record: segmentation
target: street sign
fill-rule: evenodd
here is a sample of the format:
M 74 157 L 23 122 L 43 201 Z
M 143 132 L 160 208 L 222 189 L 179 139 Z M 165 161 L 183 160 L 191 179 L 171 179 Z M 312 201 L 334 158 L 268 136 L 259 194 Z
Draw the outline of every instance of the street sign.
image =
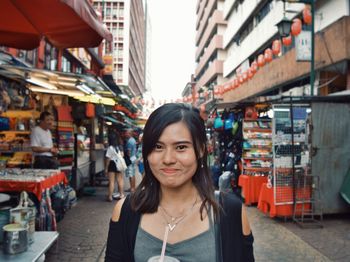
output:
M 311 60 L 311 32 L 309 31 L 302 31 L 296 38 L 296 61 L 300 62 L 304 62 L 306 61 L 310 62 Z

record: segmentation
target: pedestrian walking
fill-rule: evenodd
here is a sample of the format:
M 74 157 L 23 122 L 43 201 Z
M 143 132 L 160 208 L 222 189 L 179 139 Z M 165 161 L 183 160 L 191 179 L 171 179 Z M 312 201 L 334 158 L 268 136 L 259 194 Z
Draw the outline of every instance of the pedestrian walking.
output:
M 127 129 L 125 132 L 125 137 L 124 154 L 126 155 L 127 161 L 126 161 L 128 166 L 125 173 L 127 178 L 129 178 L 130 184 L 130 191 L 133 192 L 135 191 L 136 181 L 135 177 L 136 171 L 136 153 L 137 149 L 135 137 L 134 139 L 133 134 L 133 129 Z
M 142 154 L 142 143 L 143 133 L 140 133 L 138 139 L 137 154 L 136 154 L 138 170 L 140 174 L 142 177 L 143 179 L 144 173 L 144 164 Z
M 105 261 L 133 261 L 137 262 L 146 261 L 200 261 L 204 262 L 221 261 L 227 262 L 238 261 L 254 261 L 253 250 L 253 238 L 245 211 L 240 200 L 235 195 L 226 193 L 214 194 L 214 189 L 207 164 L 207 152 L 205 127 L 198 110 L 187 105 L 170 103 L 160 107 L 151 114 L 145 126 L 143 136 L 143 153 L 145 168 L 145 175 L 135 192 L 117 203 L 110 222 Z
M 119 137 L 116 133 L 112 133 L 109 137 L 109 146 L 106 152 L 105 165 L 105 174 L 108 176 L 109 182 L 107 201 L 112 201 L 114 197 L 117 199 L 124 198 L 124 174 L 122 170 L 119 170 L 117 166 L 118 154 L 123 154 L 121 146 L 119 142 L 120 141 Z M 115 178 L 117 178 L 118 194 L 114 195 L 113 196 L 115 184 Z

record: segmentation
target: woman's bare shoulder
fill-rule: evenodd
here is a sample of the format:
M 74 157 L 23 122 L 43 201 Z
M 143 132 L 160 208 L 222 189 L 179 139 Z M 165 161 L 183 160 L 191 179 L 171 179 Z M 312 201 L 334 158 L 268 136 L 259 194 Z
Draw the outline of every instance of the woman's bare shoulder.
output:
M 126 198 L 123 198 L 119 200 L 116 204 L 113 210 L 112 217 L 112 221 L 114 222 L 118 222 L 120 217 L 121 212 L 123 204 L 124 204 Z

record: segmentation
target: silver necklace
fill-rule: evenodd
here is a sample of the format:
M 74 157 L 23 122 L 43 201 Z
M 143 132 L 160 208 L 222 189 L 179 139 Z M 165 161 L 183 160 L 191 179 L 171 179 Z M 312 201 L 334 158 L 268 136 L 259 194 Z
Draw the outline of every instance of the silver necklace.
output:
M 191 213 L 193 209 L 197 202 L 197 198 L 196 198 L 193 204 L 189 210 L 184 214 L 180 216 L 176 217 L 171 216 L 161 205 L 159 205 L 161 212 L 162 215 L 169 229 L 171 233 L 175 228 L 185 217 Z M 167 216 L 170 217 L 171 221 L 171 222 L 168 221 Z
M 159 261 L 162 262 L 164 261 L 165 253 L 167 242 L 169 231 L 172 232 L 179 223 L 190 213 L 191 213 L 194 207 L 197 202 L 197 196 L 196 199 L 192 206 L 186 213 L 181 216 L 177 217 L 173 217 L 168 214 L 163 207 L 159 205 L 161 211 L 161 215 L 162 215 L 166 223 L 165 231 L 164 234 L 162 247 L 161 254 Z M 167 215 L 171 218 L 172 222 L 173 223 L 168 222 L 166 215 Z

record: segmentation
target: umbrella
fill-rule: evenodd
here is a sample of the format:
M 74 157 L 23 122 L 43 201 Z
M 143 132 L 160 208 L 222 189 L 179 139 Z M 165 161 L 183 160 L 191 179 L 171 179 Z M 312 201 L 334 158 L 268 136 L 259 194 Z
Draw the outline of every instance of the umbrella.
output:
M 38 47 L 43 36 L 57 48 L 87 47 L 94 47 L 99 45 L 104 38 L 108 41 L 112 41 L 112 35 L 107 29 L 99 20 L 93 8 L 87 0 L 0 0 L 0 45 L 29 50 Z

